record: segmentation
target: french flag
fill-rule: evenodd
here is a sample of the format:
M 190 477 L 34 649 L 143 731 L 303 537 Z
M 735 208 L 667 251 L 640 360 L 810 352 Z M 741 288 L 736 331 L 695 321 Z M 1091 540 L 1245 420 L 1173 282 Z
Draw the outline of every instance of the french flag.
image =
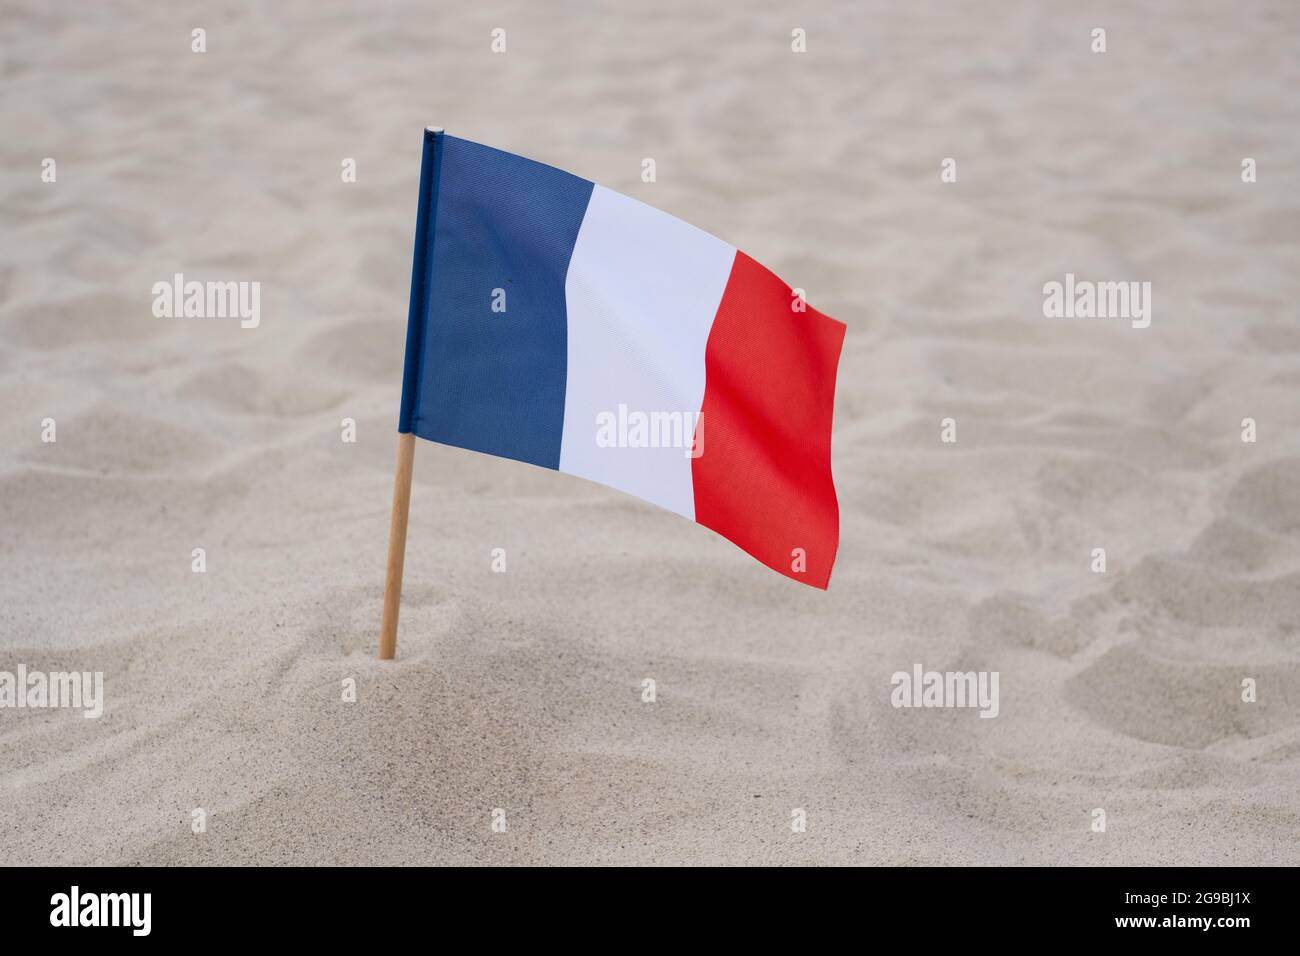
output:
M 776 571 L 821 589 L 827 586 L 838 547 L 839 513 L 831 469 L 831 435 L 836 373 L 846 326 L 808 306 L 779 278 L 737 248 L 659 210 L 551 166 L 430 129 L 425 131 L 399 433 L 558 470 L 622 490 L 712 529 Z

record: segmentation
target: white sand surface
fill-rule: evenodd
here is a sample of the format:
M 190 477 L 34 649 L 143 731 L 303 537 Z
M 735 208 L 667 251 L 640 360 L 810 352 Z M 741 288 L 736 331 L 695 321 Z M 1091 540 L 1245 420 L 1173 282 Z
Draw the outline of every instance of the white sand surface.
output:
M 1230 864 L 1300 861 L 1300 7 L 1279 2 L 543 4 L 55 4 L 6 1 L 0 37 L 0 668 L 103 671 L 106 712 L 0 709 L 0 863 L 875 863 Z M 398 661 L 375 661 L 422 130 L 429 124 L 566 168 L 696 223 L 762 261 L 847 326 L 833 441 L 843 540 L 829 593 L 799 586 L 681 518 L 579 479 L 423 442 L 418 448 Z M 1042 284 L 1067 274 L 1153 283 L 1153 321 L 1043 318 Z M 261 282 L 261 325 L 153 317 L 151 284 L 186 278 Z M 1000 673 L 1000 713 L 891 707 L 890 675 L 914 667 Z M 1242 157 L 1257 159 L 1258 183 L 1241 182 Z M 958 160 L 958 182 L 939 181 L 943 158 Z M 207 53 L 190 52 L 192 28 L 207 30 Z M 1107 29 L 1107 53 L 1090 51 L 1092 28 Z M 957 420 L 957 443 L 939 442 L 944 417 Z M 356 158 L 358 182 L 340 182 L 343 158 Z M 42 158 L 57 160 L 57 183 L 41 182 Z M 505 548 L 508 572 L 491 572 L 491 549 Z M 807 53 L 790 52 L 794 27 L 807 30 Z M 357 420 L 356 443 L 340 441 L 341 419 Z M 507 29 L 507 53 L 489 50 L 496 26 Z M 1241 442 L 1244 417 L 1257 420 L 1258 442 Z M 40 441 L 44 418 L 57 420 L 57 443 Z M 207 573 L 191 572 L 193 548 L 206 549 Z M 644 157 L 656 159 L 657 182 L 640 181 Z M 1242 678 L 1256 680 L 1258 701 L 1241 701 Z

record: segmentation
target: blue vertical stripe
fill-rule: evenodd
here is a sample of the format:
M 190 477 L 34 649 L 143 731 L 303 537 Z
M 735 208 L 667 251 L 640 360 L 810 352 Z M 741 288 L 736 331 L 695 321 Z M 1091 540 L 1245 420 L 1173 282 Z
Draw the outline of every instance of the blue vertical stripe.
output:
M 521 157 L 444 134 L 426 134 L 401 419 L 399 429 L 433 441 L 558 469 L 563 427 L 567 364 L 566 274 L 593 186 L 590 181 Z M 505 312 L 493 311 L 493 301 L 504 303 Z
M 438 190 L 436 181 L 437 161 L 437 147 L 444 134 L 427 128 L 424 133 L 415 237 L 402 392 L 398 429 L 399 433 L 411 432 L 418 399 L 418 387 L 427 311 L 427 285 L 430 265 L 428 241 L 429 223 L 436 218 L 436 205 Z

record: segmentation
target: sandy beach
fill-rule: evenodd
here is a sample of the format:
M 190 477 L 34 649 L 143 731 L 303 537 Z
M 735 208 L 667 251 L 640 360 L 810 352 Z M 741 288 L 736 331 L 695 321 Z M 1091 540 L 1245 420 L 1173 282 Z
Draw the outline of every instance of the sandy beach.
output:
M 102 672 L 102 716 L 71 708 L 0 708 L 0 864 L 1298 864 L 1300 821 L 1300 9 L 1279 2 L 959 3 L 493 4 L 96 4 L 70 9 L 5 0 L 0 37 L 0 670 Z M 376 661 L 421 148 L 426 124 L 558 166 L 686 219 L 752 254 L 848 327 L 837 385 L 833 462 L 841 516 L 839 562 L 825 594 L 771 572 L 716 534 L 626 495 L 566 475 L 422 441 L 417 450 L 398 659 Z M 260 284 L 259 322 L 155 316 L 152 287 L 176 276 Z M 923 669 L 999 674 L 999 711 L 893 706 L 891 676 Z M 1148 326 L 1126 317 L 1045 317 L 1043 287 L 1066 279 L 1150 283 Z

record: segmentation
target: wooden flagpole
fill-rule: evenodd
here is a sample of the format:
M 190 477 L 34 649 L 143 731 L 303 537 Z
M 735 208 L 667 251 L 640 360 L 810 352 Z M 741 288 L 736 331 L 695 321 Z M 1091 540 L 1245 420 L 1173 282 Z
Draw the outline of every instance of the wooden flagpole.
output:
M 378 655 L 380 660 L 392 660 L 395 655 L 410 499 L 415 445 L 415 436 L 411 431 L 398 434 L 397 460 L 394 483 L 385 587 Z
M 423 330 L 428 318 L 428 302 L 425 285 L 429 269 L 431 206 L 436 207 L 438 158 L 443 131 L 442 127 L 428 126 L 424 132 L 411 290 L 411 302 L 408 320 L 397 450 L 384 597 L 378 651 L 379 660 L 392 660 L 395 656 L 415 446 L 413 418 L 418 407 L 419 373 L 423 348 Z

